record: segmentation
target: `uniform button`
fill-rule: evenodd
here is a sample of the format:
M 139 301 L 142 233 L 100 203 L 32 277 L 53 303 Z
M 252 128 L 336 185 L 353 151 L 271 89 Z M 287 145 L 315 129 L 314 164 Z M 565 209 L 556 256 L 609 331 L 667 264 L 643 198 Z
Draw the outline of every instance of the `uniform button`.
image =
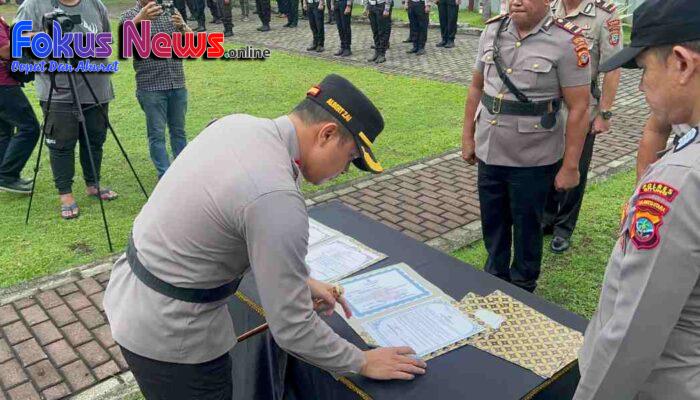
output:
M 495 125 L 497 124 L 497 120 L 493 119 L 495 120 L 491 120 L 490 123 L 491 125 Z
M 521 47 L 522 43 L 519 41 L 515 43 L 515 45 L 517 48 Z
M 534 68 L 536 69 L 539 68 L 539 64 L 534 64 L 533 67 Z
M 539 129 L 540 127 L 540 125 L 539 124 L 535 124 L 534 127 L 535 129 Z
M 506 72 L 509 74 L 511 74 L 513 72 L 512 68 L 508 68 Z

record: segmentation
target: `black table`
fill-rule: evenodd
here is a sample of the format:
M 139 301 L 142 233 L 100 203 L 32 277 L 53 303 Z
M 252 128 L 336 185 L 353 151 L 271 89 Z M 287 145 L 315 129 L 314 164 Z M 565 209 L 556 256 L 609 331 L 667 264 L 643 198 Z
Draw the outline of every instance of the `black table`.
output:
M 579 378 L 577 363 L 572 363 L 550 379 L 544 379 L 528 370 L 470 346 L 465 346 L 429 361 L 427 373 L 411 381 L 376 381 L 359 376 L 338 381 L 324 371 L 288 355 L 277 347 L 269 333 L 264 333 L 239 344 L 232 350 L 235 399 L 345 399 L 372 398 L 377 400 L 390 399 L 486 399 L 490 400 L 513 399 L 571 399 Z M 337 202 L 333 202 L 310 209 L 309 215 L 323 224 L 340 231 L 385 254 L 388 258 L 360 273 L 398 263 L 403 261 L 454 299 L 461 300 L 469 291 L 484 296 L 496 290 L 504 292 L 564 325 L 582 332 L 588 323 L 585 319 L 451 257 L 367 217 Z M 254 281 L 250 275 L 243 280 L 236 297 L 228 303 L 238 335 L 264 322 Z M 339 315 L 325 319 L 336 332 L 362 349 L 368 348 L 359 337 Z

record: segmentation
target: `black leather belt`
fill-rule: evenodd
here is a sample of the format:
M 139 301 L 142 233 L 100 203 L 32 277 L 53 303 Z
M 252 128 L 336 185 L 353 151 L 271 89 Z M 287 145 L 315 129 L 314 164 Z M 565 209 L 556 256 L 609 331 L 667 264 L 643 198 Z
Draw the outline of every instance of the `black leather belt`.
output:
M 538 102 L 523 103 L 519 101 L 505 100 L 482 93 L 481 103 L 493 114 L 500 114 L 522 116 L 542 116 L 551 113 L 555 113 L 559 110 L 560 104 L 560 100 L 556 99 Z
M 160 279 L 147 270 L 137 257 L 137 251 L 134 245 L 132 236 L 130 236 L 126 254 L 130 266 L 132 271 L 142 283 L 157 292 L 165 296 L 179 300 L 192 303 L 209 303 L 222 300 L 232 295 L 237 291 L 241 278 L 238 278 L 228 283 L 218 287 L 209 289 L 185 288 L 177 287 Z

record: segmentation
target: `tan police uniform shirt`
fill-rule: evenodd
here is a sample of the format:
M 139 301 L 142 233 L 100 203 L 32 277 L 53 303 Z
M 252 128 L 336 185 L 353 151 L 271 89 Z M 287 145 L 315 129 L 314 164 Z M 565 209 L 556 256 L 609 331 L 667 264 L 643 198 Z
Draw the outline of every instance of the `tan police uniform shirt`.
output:
M 579 65 L 579 58 L 573 40 L 573 34 L 555 25 L 551 16 L 547 16 L 529 33 L 521 38 L 513 22 L 509 18 L 501 35 L 499 46 L 504 69 L 514 84 L 532 101 L 544 101 L 563 97 L 561 88 L 590 85 L 590 69 L 588 64 Z M 560 112 L 555 126 L 549 129 L 542 127 L 539 116 L 517 116 L 501 114 L 495 115 L 480 103 L 476 115 L 476 156 L 486 164 L 503 166 L 524 167 L 551 165 L 560 160 L 564 152 L 564 141 L 565 121 Z M 501 21 L 497 21 L 487 25 L 480 40 L 475 69 L 484 75 L 484 93 L 494 97 L 502 93 L 505 100 L 517 101 L 499 77 L 493 59 L 493 42 Z
M 583 34 L 588 43 L 591 60 L 590 64 L 592 81 L 599 78 L 599 66 L 623 48 L 623 41 L 621 21 L 617 12 L 610 4 L 599 0 L 583 0 L 576 9 L 566 12 L 563 0 L 556 0 L 550 5 L 554 18 L 570 21 L 574 23 L 583 30 Z M 597 100 L 591 95 L 591 120 L 597 115 Z
M 280 347 L 310 363 L 337 374 L 358 373 L 364 360 L 362 351 L 337 335 L 312 309 L 311 293 L 306 282 L 310 274 L 305 263 L 308 243 L 308 217 L 304 200 L 298 186 L 299 171 L 293 160 L 300 156 L 295 127 L 287 116 L 272 120 L 243 115 L 229 115 L 208 126 L 177 158 L 162 179 L 134 222 L 133 237 L 141 262 L 157 277 L 175 286 L 186 288 L 214 288 L 231 281 L 251 268 L 271 332 Z M 161 295 L 143 284 L 132 272 L 123 256 L 115 264 L 104 299 L 104 304 L 115 341 L 134 353 L 160 361 L 189 364 L 206 362 L 224 354 L 236 344 L 236 332 L 224 300 L 206 304 L 188 303 Z
M 598 307 L 586 331 L 584 345 L 580 352 L 581 379 L 574 400 L 636 399 L 641 400 L 700 400 L 700 232 L 700 144 L 697 133 L 686 135 L 675 148 L 647 169 L 623 213 L 619 239 L 615 246 L 606 270 Z

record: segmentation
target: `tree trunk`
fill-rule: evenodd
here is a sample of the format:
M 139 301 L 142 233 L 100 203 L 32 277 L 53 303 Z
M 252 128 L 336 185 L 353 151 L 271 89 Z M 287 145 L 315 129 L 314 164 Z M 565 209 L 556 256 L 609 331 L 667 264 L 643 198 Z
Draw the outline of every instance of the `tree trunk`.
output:
M 475 0 L 469 0 L 468 5 L 468 10 L 473 13 L 475 5 Z

